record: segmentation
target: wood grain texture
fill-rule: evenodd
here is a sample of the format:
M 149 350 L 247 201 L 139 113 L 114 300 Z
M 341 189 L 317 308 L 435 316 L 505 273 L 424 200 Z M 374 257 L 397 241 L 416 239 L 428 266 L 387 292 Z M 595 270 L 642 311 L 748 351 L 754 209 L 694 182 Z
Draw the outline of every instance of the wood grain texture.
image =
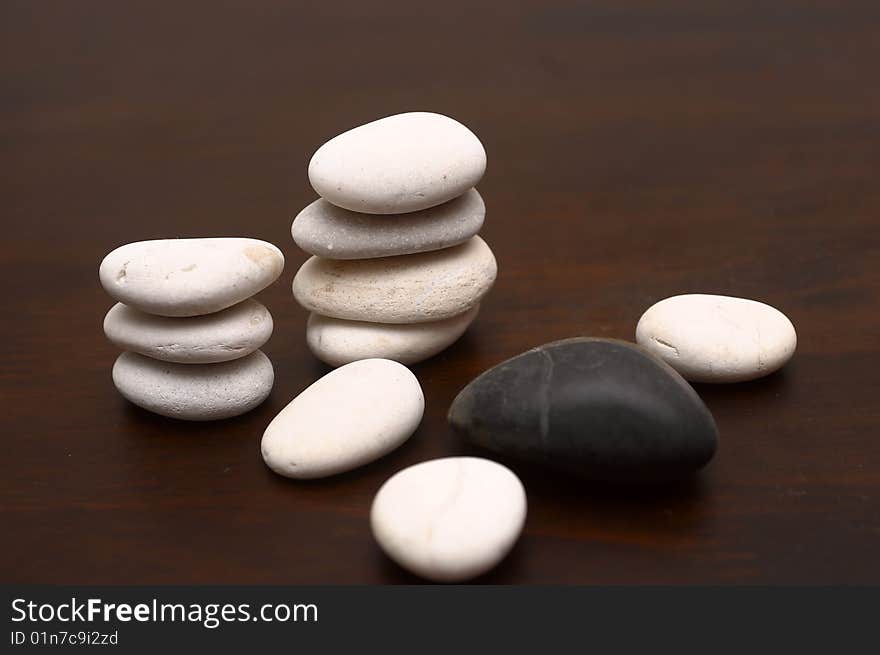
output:
M 799 332 L 798 352 L 785 370 L 757 383 L 698 388 L 721 428 L 721 450 L 696 482 L 673 488 L 628 490 L 588 486 L 518 466 L 530 501 L 525 534 L 509 559 L 480 581 L 497 583 L 880 583 L 880 266 L 880 111 L 878 13 L 876 2 L 647 2 L 536 0 L 529 2 L 185 2 L 85 2 L 3 2 L 0 47 L 4 314 L 1 320 L 3 449 L 0 465 L 0 581 L 42 583 L 397 583 L 415 580 L 384 558 L 370 537 L 367 514 L 374 493 L 394 471 L 425 459 L 469 452 L 446 426 L 445 413 L 456 392 L 483 369 L 540 343 L 580 334 L 633 339 L 637 318 L 654 301 L 681 292 L 725 293 L 766 301 L 788 314 Z M 481 137 L 490 158 L 480 189 L 489 209 L 483 235 L 496 254 L 501 272 L 476 324 L 455 347 L 415 368 L 428 399 L 424 422 L 408 444 L 379 462 L 340 477 L 303 484 L 282 479 L 265 468 L 258 449 L 263 428 L 290 399 L 327 370 L 307 352 L 304 313 L 291 298 L 290 281 L 305 258 L 288 233 L 292 216 L 315 198 L 305 177 L 308 158 L 325 139 L 362 122 L 405 110 L 433 110 L 461 119 Z M 212 424 L 181 423 L 153 416 L 126 403 L 113 389 L 109 372 L 117 351 L 102 337 L 101 320 L 112 303 L 97 283 L 97 267 L 103 255 L 124 242 L 161 237 L 240 235 L 270 240 L 284 250 L 288 263 L 281 280 L 259 296 L 275 315 L 275 333 L 265 350 L 276 366 L 276 386 L 268 402 L 244 417 Z

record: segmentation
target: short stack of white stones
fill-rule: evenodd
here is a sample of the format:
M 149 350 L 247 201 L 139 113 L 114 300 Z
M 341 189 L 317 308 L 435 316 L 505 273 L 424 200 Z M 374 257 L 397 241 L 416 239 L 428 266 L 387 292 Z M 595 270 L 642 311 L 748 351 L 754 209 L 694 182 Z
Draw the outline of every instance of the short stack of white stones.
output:
M 331 139 L 315 152 L 308 167 L 309 180 L 320 198 L 305 208 L 293 221 L 291 232 L 298 246 L 313 255 L 299 270 L 292 284 L 296 301 L 312 312 L 307 325 L 307 342 L 314 355 L 333 367 L 368 358 L 386 358 L 410 365 L 436 355 L 457 340 L 475 319 L 480 301 L 493 285 L 497 272 L 495 256 L 478 234 L 485 217 L 485 205 L 475 187 L 485 172 L 487 154 L 478 138 L 463 124 L 437 113 L 415 112 L 391 116 L 355 128 Z
M 104 331 L 109 340 L 124 350 L 113 365 L 113 382 L 121 394 L 134 404 L 161 415 L 186 420 L 216 420 L 244 414 L 267 398 L 275 381 L 271 360 L 259 349 L 273 333 L 273 320 L 265 306 L 250 297 L 273 283 L 283 271 L 284 258 L 280 250 L 268 242 L 246 238 L 207 238 L 199 239 L 163 239 L 126 244 L 110 252 L 101 263 L 99 274 L 103 287 L 117 302 L 104 318 Z

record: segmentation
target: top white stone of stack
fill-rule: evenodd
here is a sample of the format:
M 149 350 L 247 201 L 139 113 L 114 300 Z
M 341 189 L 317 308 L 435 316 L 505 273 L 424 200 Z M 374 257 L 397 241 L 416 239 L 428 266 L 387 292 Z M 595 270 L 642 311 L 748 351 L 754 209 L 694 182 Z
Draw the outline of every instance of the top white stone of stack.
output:
M 371 214 L 394 214 L 414 212 L 438 205 L 457 197 L 477 184 L 485 172 L 486 154 L 482 144 L 473 132 L 456 120 L 440 114 L 425 112 L 410 112 L 391 116 L 356 127 L 335 137 L 320 147 L 311 158 L 308 171 L 310 182 L 317 193 L 332 204 L 353 211 Z
M 278 248 L 270 243 L 252 238 L 229 237 L 220 238 L 163 239 L 130 243 L 116 248 L 105 257 L 100 266 L 99 275 L 102 286 L 116 300 L 147 313 L 174 317 L 202 315 L 219 311 L 247 299 L 267 287 L 279 277 L 284 267 L 284 256 Z

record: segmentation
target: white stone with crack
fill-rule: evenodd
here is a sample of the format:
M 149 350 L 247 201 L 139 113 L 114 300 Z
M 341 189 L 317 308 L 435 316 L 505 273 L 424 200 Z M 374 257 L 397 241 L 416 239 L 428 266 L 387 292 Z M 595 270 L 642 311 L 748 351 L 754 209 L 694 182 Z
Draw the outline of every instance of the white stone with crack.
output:
M 522 531 L 527 509 L 525 489 L 517 476 L 504 466 L 486 459 L 470 457 L 454 457 L 423 462 L 398 472 L 384 483 L 373 501 L 370 520 L 375 539 L 388 556 L 404 568 L 424 578 L 441 582 L 462 582 L 489 571 L 508 554 Z
M 403 364 L 385 359 L 365 359 L 348 364 L 328 373 L 299 394 L 276 416 L 265 430 L 261 444 L 261 452 L 266 465 L 278 474 L 292 478 L 305 479 L 325 477 L 353 469 L 379 458 L 399 446 L 409 438 L 419 425 L 424 411 L 424 396 L 417 378 Z
M 258 350 L 245 357 L 226 362 L 210 364 L 184 364 L 161 361 L 131 352 L 122 353 L 115 362 L 112 373 L 113 381 L 117 389 L 126 399 L 143 408 L 167 417 L 197 421 L 221 419 L 239 415 L 251 410 L 264 401 L 271 391 L 274 381 L 274 373 L 271 361 Z
M 274 282 L 283 271 L 284 257 L 278 248 L 268 242 L 247 238 L 230 237 L 222 238 L 164 239 L 130 243 L 117 248 L 108 254 L 101 263 L 99 273 L 101 284 L 114 299 L 147 313 L 177 317 L 202 315 L 219 311 L 249 298 Z
M 795 351 L 797 340 L 795 329 L 790 320 L 780 311 L 769 305 L 749 299 L 718 295 L 700 294 L 687 294 L 667 298 L 650 307 L 640 319 L 636 331 L 636 339 L 639 345 L 661 358 L 690 382 L 723 383 L 746 381 L 765 376 L 779 369 L 789 361 Z
M 464 313 L 450 318 L 432 322 L 405 324 L 373 323 L 332 318 L 313 313 L 308 320 L 306 334 L 308 346 L 314 355 L 331 366 L 340 366 L 356 360 L 379 357 L 394 360 L 407 365 L 417 363 L 435 355 L 450 346 L 466 331 L 475 318 L 479 309 L 478 305 Z
M 465 126 L 449 117 L 430 112 L 410 112 L 391 116 L 356 127 L 335 137 L 323 145 L 314 153 L 308 168 L 309 179 L 316 192 L 332 204 L 353 211 L 372 214 L 397 214 L 423 210 L 451 200 L 477 184 L 486 169 L 486 153 L 479 139 Z
M 136 352 L 159 360 L 182 363 L 214 363 L 234 360 L 250 354 L 267 342 L 273 332 L 273 321 L 271 315 L 264 305 L 251 298 L 219 312 L 193 317 L 165 317 L 146 313 L 121 303 L 114 305 L 105 316 L 103 327 L 106 337 L 121 349 Z
M 293 294 L 301 305 L 313 312 L 330 317 L 369 322 L 402 324 L 437 321 L 461 314 L 477 304 L 490 289 L 497 275 L 497 265 L 492 251 L 478 235 L 461 245 L 434 252 L 365 260 L 335 260 L 313 257 L 306 261 L 296 274 L 293 283 Z
M 484 203 L 476 189 L 470 189 L 457 198 L 443 204 L 424 210 L 403 215 L 380 216 L 354 212 L 338 207 L 321 198 L 309 205 L 296 216 L 291 227 L 292 236 L 301 249 L 315 255 L 331 259 L 360 259 L 411 254 L 442 249 L 462 243 L 478 233 L 483 224 L 486 211 Z

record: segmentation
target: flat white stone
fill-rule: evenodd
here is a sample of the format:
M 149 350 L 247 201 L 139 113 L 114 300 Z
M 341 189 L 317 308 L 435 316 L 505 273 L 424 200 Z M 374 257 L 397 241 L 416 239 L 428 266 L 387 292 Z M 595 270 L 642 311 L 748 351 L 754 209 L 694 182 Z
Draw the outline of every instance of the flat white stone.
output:
M 107 255 L 101 263 L 99 274 L 102 285 L 114 299 L 145 312 L 165 316 L 192 316 L 212 313 L 229 307 L 254 295 L 275 281 L 283 271 L 284 257 L 280 250 L 272 244 L 255 239 L 231 237 L 223 238 L 168 239 L 135 242 L 117 248 Z
M 362 260 L 335 260 L 313 257 L 306 261 L 296 274 L 293 283 L 293 294 L 301 305 L 313 312 L 330 317 L 381 323 L 415 323 L 441 320 L 464 313 L 479 302 L 492 286 L 497 273 L 497 265 L 491 250 L 478 235 L 463 244 L 439 251 L 394 257 Z
M 418 380 L 404 365 L 386 359 L 367 359 L 348 364 L 332 371 L 318 380 L 293 399 L 273 420 L 265 430 L 261 445 L 262 456 L 270 469 L 286 477 L 304 479 L 325 477 L 353 469 L 379 458 L 396 448 L 409 438 L 421 421 L 424 409 L 424 397 Z
M 126 399 L 143 408 L 167 417 L 196 421 L 221 419 L 239 415 L 251 410 L 264 401 L 271 391 L 274 381 L 274 373 L 271 361 L 258 349 L 246 357 L 226 362 L 211 364 L 184 364 L 160 361 L 131 352 L 122 353 L 115 362 L 112 374 L 115 386 Z
M 184 363 L 214 363 L 228 361 L 246 356 L 261 347 L 272 336 L 273 322 L 270 312 L 261 304 L 251 298 L 228 308 L 211 314 L 192 317 L 165 317 L 146 313 L 118 302 L 106 314 L 103 325 L 105 334 L 110 341 L 123 350 L 131 351 L 164 361 Z
M 309 179 L 316 192 L 332 204 L 354 211 L 373 214 L 394 214 L 418 211 L 451 200 L 477 184 L 486 169 L 486 153 L 480 141 L 468 128 L 451 118 L 436 113 L 411 112 L 391 116 L 356 127 L 335 137 L 320 147 L 313 155 L 308 168 Z
M 354 212 L 336 206 L 321 198 L 307 206 L 293 221 L 291 230 L 295 242 L 305 251 L 318 256 L 333 259 L 359 259 L 411 254 L 442 249 L 462 243 L 478 233 L 483 224 L 486 212 L 484 202 L 476 189 L 470 189 L 461 196 L 441 205 L 409 214 L 381 216 Z
M 409 365 L 428 359 L 450 346 L 464 333 L 476 317 L 479 309 L 478 304 L 463 314 L 439 321 L 411 324 L 386 324 L 331 318 L 312 313 L 307 323 L 306 334 L 308 346 L 314 355 L 330 366 L 340 366 L 358 360 L 372 358 L 385 358 Z
M 667 298 L 655 304 L 644 313 L 637 326 L 636 339 L 641 346 L 663 359 L 689 381 L 721 383 L 752 380 L 769 374 L 784 366 L 794 354 L 797 339 L 794 327 L 785 315 L 773 307 L 753 300 L 719 295 L 688 294 Z
M 371 512 L 371 526 L 375 538 L 386 554 L 403 567 L 424 578 L 444 582 L 460 582 L 485 573 L 502 560 L 513 547 L 523 528 L 527 509 L 525 490 L 516 475 L 504 466 L 486 459 L 470 457 L 454 457 L 423 462 L 402 470 L 386 481 L 375 497 Z

